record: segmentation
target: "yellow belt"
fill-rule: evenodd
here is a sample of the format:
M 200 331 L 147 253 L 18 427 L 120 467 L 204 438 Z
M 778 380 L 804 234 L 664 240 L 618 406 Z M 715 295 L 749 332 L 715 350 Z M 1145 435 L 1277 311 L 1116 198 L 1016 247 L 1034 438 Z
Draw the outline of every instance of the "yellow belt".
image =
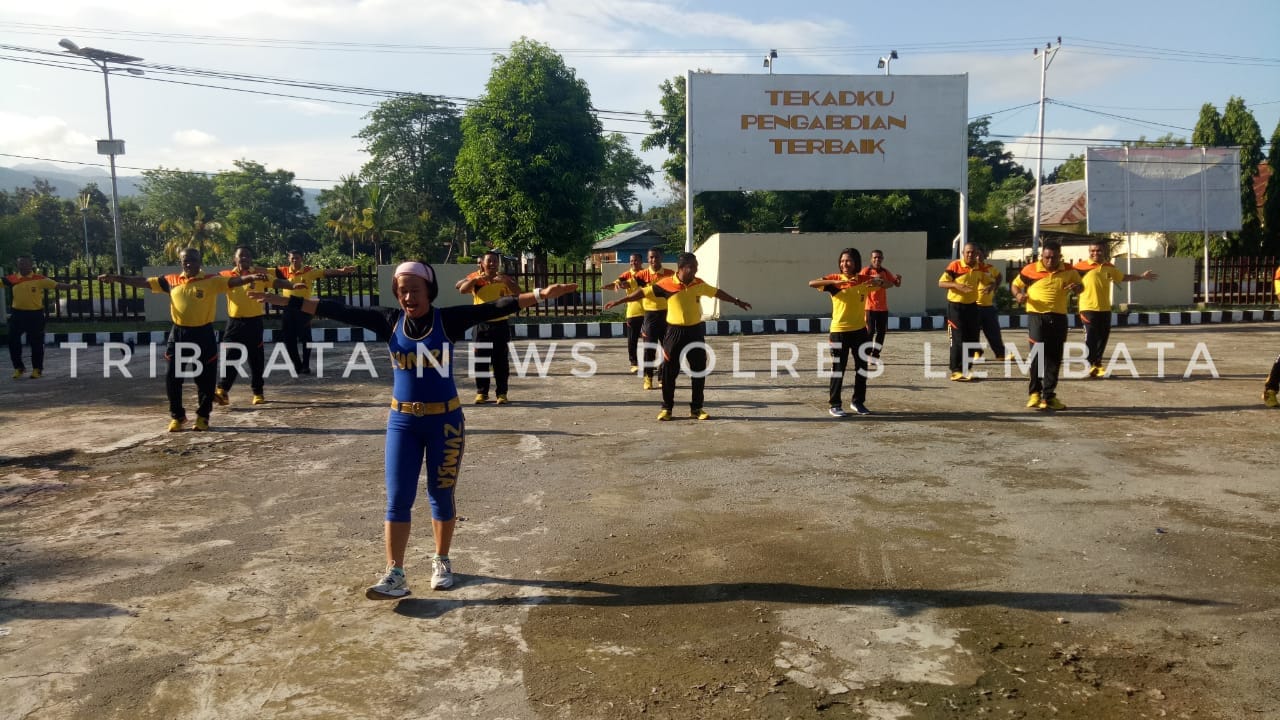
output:
M 425 416 L 443 414 L 460 408 L 460 400 L 455 397 L 445 402 L 401 402 L 392 398 L 390 405 L 392 410 L 420 417 Z

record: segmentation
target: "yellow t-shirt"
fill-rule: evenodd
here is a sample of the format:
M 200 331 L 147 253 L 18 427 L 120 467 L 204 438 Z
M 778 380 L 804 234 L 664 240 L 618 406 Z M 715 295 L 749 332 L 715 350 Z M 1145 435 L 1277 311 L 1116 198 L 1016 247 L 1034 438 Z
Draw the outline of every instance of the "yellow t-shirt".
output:
M 947 289 L 947 301 L 963 304 L 974 304 L 978 296 L 976 290 L 984 284 L 991 284 L 998 281 L 993 275 L 993 267 L 979 263 L 973 266 L 966 265 L 962 260 L 954 260 L 949 264 L 940 277 L 939 282 L 955 282 L 975 288 L 975 293 L 961 294 L 952 289 Z
M 4 285 L 10 288 L 12 297 L 12 306 L 14 310 L 44 310 L 44 291 L 56 289 L 58 282 L 34 272 L 27 275 L 11 274 L 3 277 Z
M 674 276 L 667 276 L 657 282 L 644 288 L 645 297 L 664 298 L 666 302 L 667 322 L 668 326 L 680 326 L 685 327 L 697 325 L 702 322 L 702 310 L 699 297 L 712 297 L 718 292 L 716 288 L 695 277 L 688 285 L 681 284 Z
M 1002 280 L 1001 274 L 996 267 L 985 263 L 980 263 L 978 267 L 989 276 L 989 281 L 984 281 L 979 286 L 975 303 L 980 307 L 992 307 L 998 286 Z
M 1075 269 L 1061 264 L 1057 270 L 1051 271 L 1045 268 L 1041 260 L 1024 267 L 1017 278 L 1012 282 L 1014 286 L 1027 293 L 1026 308 L 1028 313 L 1045 313 L 1065 314 L 1068 308 L 1069 294 L 1066 286 L 1081 283 L 1081 277 Z
M 181 274 L 173 274 L 164 276 L 147 278 L 150 288 L 155 293 L 169 294 L 172 323 L 184 327 L 198 327 L 211 324 L 214 320 L 218 295 L 227 293 L 229 288 L 229 278 L 214 274 L 202 274 L 191 278 Z
M 243 285 L 228 289 L 226 297 L 229 317 L 245 319 L 261 317 L 266 313 L 263 304 L 248 297 L 248 291 L 264 292 L 272 287 L 278 272 L 274 269 L 259 269 L 255 268 L 254 272 L 264 272 L 267 276 L 267 281 L 256 281 Z M 239 269 L 221 270 L 220 275 L 228 278 L 241 276 Z
M 619 289 L 628 294 L 637 290 L 640 286 L 635 277 L 633 271 L 626 271 L 617 278 L 616 282 Z M 627 319 L 643 316 L 644 312 L 643 299 L 627 303 L 625 315 Z
M 634 274 L 634 276 L 640 286 L 653 286 L 663 279 L 674 276 L 674 271 L 667 268 L 655 271 L 650 268 L 645 268 Z M 666 298 L 646 293 L 641 301 L 643 311 L 648 312 L 662 311 L 667 309 L 667 302 Z
M 1083 288 L 1080 294 L 1078 303 L 1080 311 L 1108 311 L 1112 310 L 1111 292 L 1113 284 L 1123 281 L 1124 273 L 1110 263 L 1095 263 L 1088 261 L 1081 261 L 1074 264 L 1074 269 L 1081 273 Z
M 467 277 L 475 280 L 471 291 L 473 295 L 473 304 L 481 304 L 493 301 L 506 296 L 516 296 L 517 293 L 512 292 L 509 286 L 504 282 L 500 280 L 489 281 L 484 279 L 480 271 L 475 271 Z M 514 313 L 488 321 L 493 322 L 504 320 L 511 317 Z
M 277 276 L 288 280 L 295 285 L 303 285 L 303 289 L 285 289 L 280 292 L 284 297 L 294 297 L 309 298 L 312 294 L 314 281 L 325 278 L 325 270 L 305 266 L 299 270 L 295 271 L 288 266 L 283 266 L 276 269 Z
M 870 276 L 858 276 L 850 277 L 843 274 L 830 274 L 822 279 L 840 281 L 839 285 L 828 286 L 820 290 L 830 294 L 832 305 L 832 321 L 830 327 L 832 333 L 856 331 L 866 327 L 866 318 L 865 305 L 869 294 L 878 289 L 869 283 Z

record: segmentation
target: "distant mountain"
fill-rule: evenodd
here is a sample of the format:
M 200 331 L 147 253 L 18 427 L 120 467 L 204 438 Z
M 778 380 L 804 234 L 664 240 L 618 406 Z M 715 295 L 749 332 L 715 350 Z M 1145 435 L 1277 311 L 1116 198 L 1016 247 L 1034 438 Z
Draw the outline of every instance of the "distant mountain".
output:
M 11 192 L 17 188 L 33 186 L 37 178 L 52 183 L 56 196 L 74 200 L 87 183 L 96 182 L 99 190 L 110 197 L 111 183 L 109 170 L 92 167 L 72 169 L 46 164 L 33 163 L 0 168 L 0 189 Z M 139 186 L 144 179 L 139 176 L 127 176 L 117 173 L 117 187 L 120 197 L 131 197 L 140 195 Z M 304 199 L 310 212 L 318 212 L 318 189 L 302 188 Z

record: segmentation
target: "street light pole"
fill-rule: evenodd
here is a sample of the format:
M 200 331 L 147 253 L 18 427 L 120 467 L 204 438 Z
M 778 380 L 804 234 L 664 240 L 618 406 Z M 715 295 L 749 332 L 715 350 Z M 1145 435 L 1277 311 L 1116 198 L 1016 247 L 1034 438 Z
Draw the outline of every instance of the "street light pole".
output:
M 1043 53 L 1037 47 L 1033 53 L 1041 59 L 1040 91 L 1038 125 L 1038 146 L 1033 213 L 1032 248 L 1032 258 L 1037 259 L 1040 245 L 1041 223 L 1040 213 L 1041 201 L 1043 166 L 1044 126 L 1046 77 L 1048 68 L 1060 47 L 1062 38 L 1058 37 L 1058 48 L 1052 48 L 1048 42 Z
M 890 64 L 892 60 L 897 59 L 899 56 L 896 50 L 891 50 L 890 55 L 879 58 L 877 66 L 878 68 L 883 69 L 886 76 L 890 75 Z
M 123 264 L 116 165 L 116 155 L 124 153 L 124 140 L 118 141 L 114 138 L 112 120 L 109 83 L 110 63 L 126 64 L 140 62 L 143 58 L 87 47 L 82 48 L 65 37 L 58 44 L 68 52 L 86 58 L 103 71 L 108 131 L 108 138 L 106 142 L 98 141 L 98 154 L 109 154 L 112 197 L 112 218 L 116 260 L 116 272 L 123 272 Z M 143 71 L 136 68 L 125 68 L 130 74 L 141 75 Z

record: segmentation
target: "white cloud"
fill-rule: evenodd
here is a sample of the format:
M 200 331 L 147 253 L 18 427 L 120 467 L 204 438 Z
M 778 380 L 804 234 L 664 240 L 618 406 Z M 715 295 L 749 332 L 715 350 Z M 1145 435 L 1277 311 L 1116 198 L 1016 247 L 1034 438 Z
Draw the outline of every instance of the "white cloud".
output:
M 37 157 L 59 158 L 69 154 L 93 153 L 96 148 L 95 139 L 71 129 L 70 125 L 62 118 L 51 116 L 30 116 L 0 110 L 0 141 L 6 152 Z
M 1034 134 L 1026 134 L 1021 137 L 1004 143 L 1006 151 L 1012 153 L 1016 162 L 1034 174 L 1039 153 L 1039 137 Z M 1100 141 L 1119 138 L 1118 127 L 1108 124 L 1101 124 L 1086 128 L 1050 128 L 1045 131 L 1046 138 L 1087 138 L 1098 140 L 1097 144 L 1105 144 Z M 1073 154 L 1079 156 L 1084 155 L 1087 145 L 1080 142 L 1064 143 L 1046 139 L 1044 147 L 1043 171 L 1046 175 Z
M 189 129 L 185 130 L 180 130 L 173 133 L 173 140 L 178 146 L 190 148 L 207 147 L 212 145 L 217 142 L 217 138 L 213 135 L 196 129 Z

